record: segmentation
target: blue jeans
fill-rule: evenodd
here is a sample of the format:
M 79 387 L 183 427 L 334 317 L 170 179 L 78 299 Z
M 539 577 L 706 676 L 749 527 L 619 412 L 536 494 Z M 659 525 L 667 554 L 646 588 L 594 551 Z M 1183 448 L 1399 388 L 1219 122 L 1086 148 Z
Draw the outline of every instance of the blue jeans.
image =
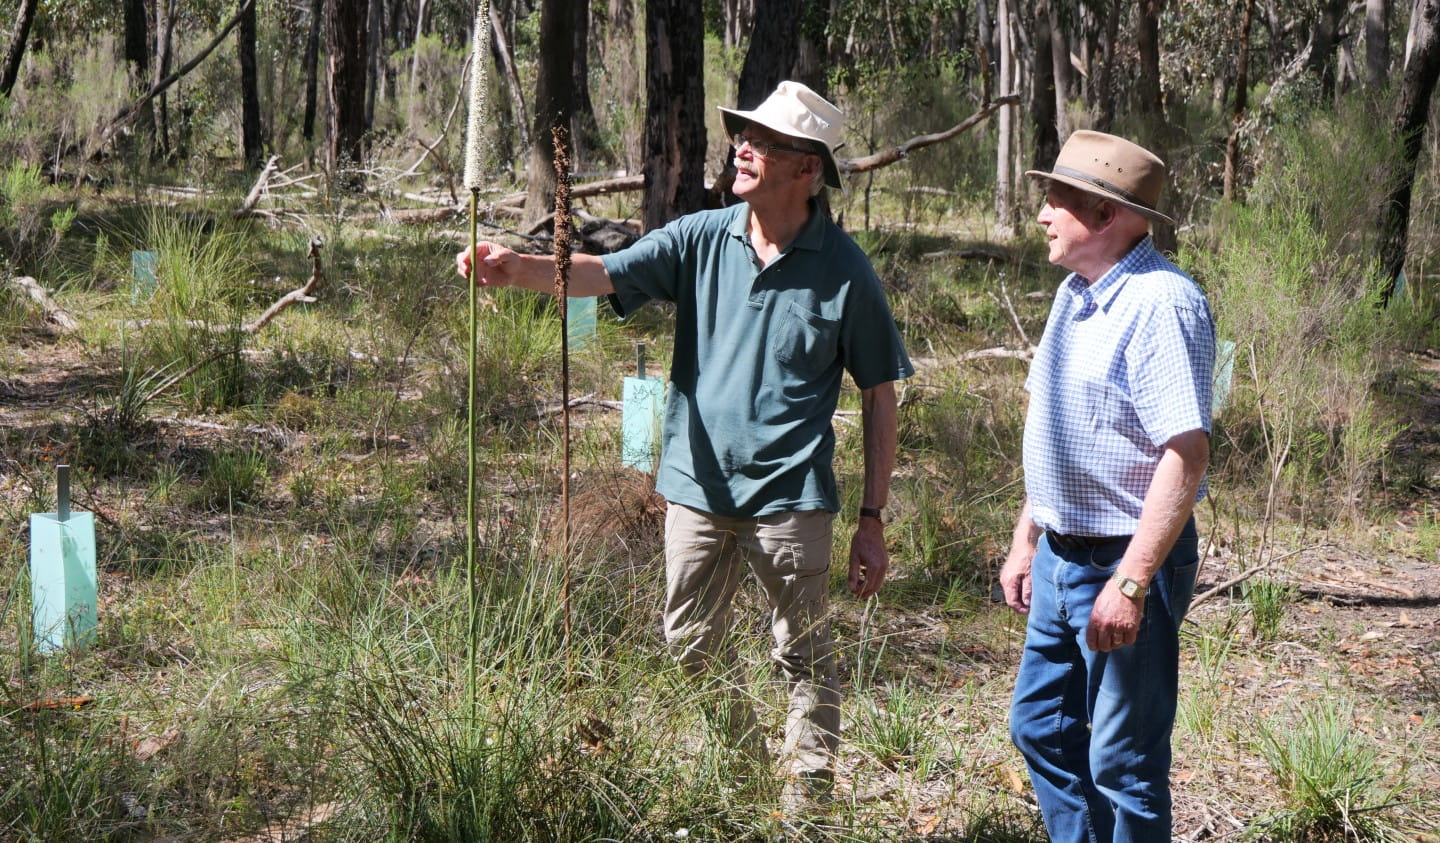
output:
M 1086 646 L 1085 631 L 1093 604 L 1121 559 L 1128 543 L 1124 540 L 1075 551 L 1054 546 L 1043 536 L 1032 563 L 1032 593 L 1025 645 L 1010 714 L 1011 738 L 1024 756 L 1050 838 L 1058 843 L 1169 843 L 1171 839 L 1171 734 L 1177 706 L 1179 627 L 1193 595 L 1198 565 L 1198 540 L 1192 518 L 1152 581 L 1136 643 L 1109 653 L 1094 652 Z

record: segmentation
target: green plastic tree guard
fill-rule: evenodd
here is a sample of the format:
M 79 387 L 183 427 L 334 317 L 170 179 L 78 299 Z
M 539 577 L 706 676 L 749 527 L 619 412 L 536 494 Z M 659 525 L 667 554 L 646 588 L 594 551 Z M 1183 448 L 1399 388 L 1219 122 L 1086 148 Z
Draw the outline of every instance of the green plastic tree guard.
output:
M 132 250 L 132 276 L 131 299 L 132 303 L 137 303 L 149 300 L 154 294 L 158 285 L 157 271 L 158 261 L 158 254 L 152 251 Z
M 597 333 L 596 320 L 597 306 L 595 297 L 580 297 L 571 299 L 568 303 L 567 318 L 568 316 L 567 335 L 570 348 L 577 351 L 585 350 L 594 344 Z
M 1219 340 L 1217 344 L 1217 357 L 1214 369 L 1212 384 L 1212 416 L 1218 416 L 1227 403 L 1233 380 L 1236 349 L 1235 342 L 1228 340 Z
M 648 473 L 654 470 L 655 451 L 661 422 L 661 409 L 665 386 L 661 378 L 645 376 L 644 343 L 637 345 L 637 376 L 624 378 L 622 412 L 622 465 Z
M 70 513 L 69 508 L 68 465 L 59 467 L 59 502 L 56 513 L 33 513 L 30 520 L 31 538 L 30 571 L 32 587 L 32 626 L 36 651 L 47 655 L 64 648 L 86 646 L 93 638 L 98 620 L 94 517 L 92 513 Z

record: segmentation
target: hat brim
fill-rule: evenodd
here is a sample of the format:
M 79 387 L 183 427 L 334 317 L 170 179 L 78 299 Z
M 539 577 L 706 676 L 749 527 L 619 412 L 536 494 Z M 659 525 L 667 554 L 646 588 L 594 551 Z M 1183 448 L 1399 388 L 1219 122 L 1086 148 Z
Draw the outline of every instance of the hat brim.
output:
M 1152 208 L 1127 200 L 1116 194 L 1080 179 L 1054 173 L 1035 170 L 1025 171 L 1026 176 L 1037 179 L 1062 183 L 1087 193 L 1101 197 L 1115 204 L 1134 211 L 1151 220 L 1172 226 L 1177 225 L 1174 219 Z
M 749 124 L 757 124 L 788 137 L 800 139 L 809 142 L 812 148 L 812 153 L 821 158 L 824 172 L 824 183 L 830 188 L 844 190 L 837 159 L 823 140 L 813 136 L 793 133 L 786 127 L 778 127 L 761 119 L 757 119 L 754 111 L 743 111 L 719 107 L 727 136 L 732 137 L 740 132 Z

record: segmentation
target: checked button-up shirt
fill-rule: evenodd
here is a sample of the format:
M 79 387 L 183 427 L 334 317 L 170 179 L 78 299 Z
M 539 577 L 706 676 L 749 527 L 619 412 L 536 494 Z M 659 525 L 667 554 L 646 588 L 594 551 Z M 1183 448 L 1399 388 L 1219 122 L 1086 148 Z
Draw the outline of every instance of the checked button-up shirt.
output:
M 1142 504 L 1166 442 L 1181 433 L 1211 429 L 1212 370 L 1215 358 L 1215 331 L 1208 301 L 1194 281 L 1159 253 L 1147 237 L 1095 284 L 1072 272 L 1058 291 L 1026 383 L 1030 399 L 1023 444 L 1025 480 L 1035 525 L 1058 533 L 1098 536 L 1132 535 L 1137 529 Z M 1196 501 L 1207 493 L 1203 481 Z

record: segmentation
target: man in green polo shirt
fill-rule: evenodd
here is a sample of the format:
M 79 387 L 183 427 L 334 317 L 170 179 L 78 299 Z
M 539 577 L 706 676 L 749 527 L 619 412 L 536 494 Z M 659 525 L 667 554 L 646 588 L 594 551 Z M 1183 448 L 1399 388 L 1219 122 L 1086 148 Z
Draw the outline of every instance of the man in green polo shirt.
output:
M 772 658 L 786 676 L 790 699 L 782 758 L 788 766 L 787 802 L 829 790 L 840 723 L 838 682 L 827 611 L 832 522 L 840 503 L 832 466 L 835 438 L 831 423 L 845 370 L 862 392 L 864 492 L 849 559 L 849 588 L 862 600 L 877 593 L 890 566 L 881 521 L 896 453 L 896 397 L 892 382 L 914 374 L 878 279 L 862 250 L 818 209 L 812 198 L 826 186 L 841 187 L 835 153 L 845 118 L 832 104 L 798 82 L 784 82 L 754 111 L 721 110 L 736 147 L 734 193 L 743 204 L 681 217 L 618 253 L 602 256 L 574 255 L 568 289 L 571 296 L 608 295 L 617 313 L 626 316 L 653 299 L 676 304 L 675 340 L 656 489 L 667 500 L 665 633 L 687 673 L 715 673 L 734 664 L 734 653 L 727 640 L 732 599 L 747 564 L 767 596 L 775 642 Z M 554 278 L 553 258 L 519 254 L 492 243 L 481 243 L 476 250 L 478 283 L 549 292 Z M 767 754 L 755 717 L 740 690 L 729 683 L 721 717 L 728 738 L 758 758 Z M 469 278 L 472 256 L 467 249 L 457 256 L 458 272 Z

